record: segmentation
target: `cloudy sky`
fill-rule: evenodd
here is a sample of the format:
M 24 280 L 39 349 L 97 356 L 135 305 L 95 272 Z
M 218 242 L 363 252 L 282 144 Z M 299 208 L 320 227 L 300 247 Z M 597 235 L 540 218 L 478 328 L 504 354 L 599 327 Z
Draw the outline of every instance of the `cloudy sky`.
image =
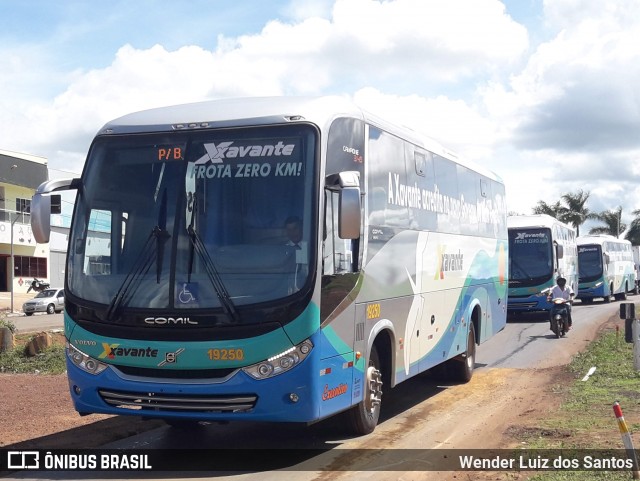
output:
M 635 209 L 640 209 L 640 4 L 637 0 L 265 0 L 127 0 L 95 1 L 0 0 L 0 60 L 0 149 L 47 157 L 52 178 L 79 174 L 92 137 L 106 121 L 132 111 L 179 103 L 238 96 L 339 94 L 350 97 L 366 109 L 423 132 L 462 155 L 494 170 L 505 181 L 509 211 L 528 214 L 540 199 L 553 204 L 561 194 L 582 189 L 592 192 L 588 206 L 593 212 L 623 206 L 623 220 L 629 222 Z

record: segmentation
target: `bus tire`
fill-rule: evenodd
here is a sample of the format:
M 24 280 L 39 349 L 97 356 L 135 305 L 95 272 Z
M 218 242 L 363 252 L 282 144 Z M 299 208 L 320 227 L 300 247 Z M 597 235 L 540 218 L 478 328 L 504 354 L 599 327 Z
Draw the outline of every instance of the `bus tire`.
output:
M 378 422 L 380 413 L 382 396 L 382 378 L 381 365 L 378 354 L 377 348 L 373 344 L 369 359 L 368 367 L 365 376 L 365 383 L 363 396 L 363 400 L 351 408 L 347 412 L 347 419 L 350 432 L 357 435 L 365 435 L 373 432 Z
M 461 382 L 469 382 L 472 377 L 475 365 L 476 344 L 475 339 L 475 331 L 474 324 L 470 322 L 467 339 L 467 347 L 464 353 L 448 361 L 447 362 L 448 373 L 451 380 Z

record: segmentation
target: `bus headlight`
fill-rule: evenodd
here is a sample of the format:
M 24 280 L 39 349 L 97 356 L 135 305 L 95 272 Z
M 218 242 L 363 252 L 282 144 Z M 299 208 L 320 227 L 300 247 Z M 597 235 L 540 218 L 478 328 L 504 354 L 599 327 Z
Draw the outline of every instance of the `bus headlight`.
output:
M 289 370 L 303 361 L 309 354 L 313 348 L 312 342 L 307 339 L 300 344 L 266 360 L 244 368 L 242 370 L 257 380 L 265 379 L 282 373 Z
M 67 340 L 66 347 L 67 356 L 73 364 L 88 373 L 96 375 L 104 371 L 107 367 L 107 365 L 87 355 L 72 345 Z

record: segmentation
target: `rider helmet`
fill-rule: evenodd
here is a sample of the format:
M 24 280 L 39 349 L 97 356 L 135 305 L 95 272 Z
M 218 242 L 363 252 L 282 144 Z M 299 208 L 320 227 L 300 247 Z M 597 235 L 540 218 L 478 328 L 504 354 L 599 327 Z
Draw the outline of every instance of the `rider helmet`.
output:
M 561 276 L 559 276 L 556 280 L 558 286 L 562 288 L 566 285 L 566 279 Z

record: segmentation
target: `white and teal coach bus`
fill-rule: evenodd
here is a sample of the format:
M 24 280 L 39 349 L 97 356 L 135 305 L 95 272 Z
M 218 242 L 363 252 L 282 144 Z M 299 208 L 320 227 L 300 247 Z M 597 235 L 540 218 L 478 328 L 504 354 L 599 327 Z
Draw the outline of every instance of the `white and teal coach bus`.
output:
M 548 215 L 538 213 L 537 215 L 509 216 L 507 221 L 509 240 L 509 267 L 508 312 L 515 313 L 550 310 L 551 305 L 542 291 L 554 286 L 557 277 L 561 276 L 567 279 L 567 283 L 577 294 L 578 288 L 578 259 L 576 233 L 572 227 Z
M 215 420 L 253 420 L 310 423 L 343 412 L 355 433 L 370 433 L 378 421 L 383 393 L 408 378 L 436 366 L 453 379 L 468 381 L 473 373 L 476 346 L 500 331 L 506 323 L 507 237 L 504 185 L 494 173 L 459 159 L 435 143 L 410 130 L 393 126 L 338 98 L 255 98 L 215 101 L 155 109 L 124 116 L 103 126 L 91 145 L 81 178 L 49 181 L 40 186 L 32 202 L 32 226 L 39 243 L 48 241 L 50 212 L 62 189 L 78 190 L 69 237 L 65 290 L 65 329 L 70 393 L 77 411 L 163 418 L 173 425 Z M 301 232 L 287 239 L 285 225 Z
M 595 298 L 603 298 L 605 302 L 610 302 L 612 296 L 617 300 L 625 300 L 629 291 L 635 291 L 636 285 L 636 276 L 631 241 L 616 238 L 610 235 L 589 235 L 578 237 L 579 275 L 579 290 L 576 297 L 585 303 L 590 303 Z

